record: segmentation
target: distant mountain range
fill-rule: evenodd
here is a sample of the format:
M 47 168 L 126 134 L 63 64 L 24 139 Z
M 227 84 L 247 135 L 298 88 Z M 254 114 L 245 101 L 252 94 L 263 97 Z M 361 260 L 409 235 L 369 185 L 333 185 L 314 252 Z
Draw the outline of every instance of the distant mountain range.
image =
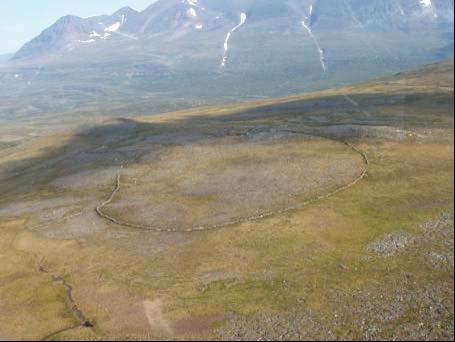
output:
M 224 101 L 285 94 L 298 91 L 319 89 L 359 81 L 424 63 L 444 59 L 453 55 L 454 0 L 159 0 L 140 13 L 126 6 L 113 14 L 87 18 L 64 16 L 17 51 L 7 67 L 0 68 L 0 90 L 5 97 L 17 95 L 18 90 L 36 98 L 32 106 L 36 113 L 99 106 L 101 102 L 113 97 L 122 98 L 122 102 L 141 99 L 143 104 L 132 109 L 136 112 L 156 111 L 165 108 L 154 104 L 172 101 L 182 106 L 217 101 Z M 44 106 L 38 96 L 42 92 L 59 98 L 52 103 Z M 10 113 L 18 113 L 18 108 L 6 107 Z
M 82 18 L 70 15 L 63 17 L 21 48 L 14 56 L 14 60 L 28 60 L 47 59 L 59 57 L 66 58 L 78 53 L 86 54 L 88 50 L 110 50 L 114 45 L 123 49 L 143 50 L 146 43 L 150 43 L 152 51 L 159 45 L 175 45 L 182 48 L 181 54 L 193 49 L 201 49 L 201 40 L 206 51 L 216 57 L 224 54 L 224 50 L 228 50 L 231 30 L 239 24 L 243 14 L 245 29 L 237 34 L 236 41 L 247 33 L 261 35 L 265 32 L 286 34 L 286 39 L 295 38 L 296 42 L 305 33 L 313 37 L 316 43 L 318 33 L 331 32 L 340 34 L 347 31 L 373 32 L 377 34 L 391 32 L 428 31 L 438 30 L 441 26 L 453 24 L 453 0 L 160 0 L 140 13 L 127 6 L 110 15 Z M 320 49 L 333 50 L 332 45 L 321 39 Z M 184 45 L 198 40 L 198 45 L 194 44 Z M 255 42 L 264 44 L 268 41 L 259 42 L 257 38 Z

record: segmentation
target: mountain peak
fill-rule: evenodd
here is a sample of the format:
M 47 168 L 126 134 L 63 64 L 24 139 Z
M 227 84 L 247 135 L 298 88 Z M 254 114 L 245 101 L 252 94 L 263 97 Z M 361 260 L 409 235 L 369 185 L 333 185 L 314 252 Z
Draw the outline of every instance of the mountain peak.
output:
M 114 15 L 121 15 L 132 14 L 136 14 L 140 12 L 128 6 L 125 6 L 114 13 Z
M 78 16 L 70 15 L 66 15 L 57 20 L 57 22 L 62 23 L 66 23 L 79 22 L 83 20 L 85 20 L 84 19 Z

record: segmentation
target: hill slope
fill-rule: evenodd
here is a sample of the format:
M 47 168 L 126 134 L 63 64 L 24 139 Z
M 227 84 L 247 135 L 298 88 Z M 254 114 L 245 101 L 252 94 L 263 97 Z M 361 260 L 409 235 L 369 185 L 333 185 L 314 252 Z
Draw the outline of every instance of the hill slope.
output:
M 126 7 L 113 14 L 84 19 L 72 16 L 62 18 L 18 51 L 9 66 L 0 68 L 0 117 L 9 116 L 38 118 L 42 115 L 67 114 L 66 117 L 80 113 L 89 118 L 95 115 L 115 115 L 128 111 L 135 115 L 209 103 L 218 103 L 282 95 L 355 83 L 425 63 L 446 59 L 453 55 L 453 0 L 434 0 L 428 3 L 417 0 L 343 0 L 292 0 L 284 1 L 262 0 L 223 1 L 215 0 L 160 0 L 140 13 Z
M 0 276 L 0 336 L 7 340 L 29 339 L 70 340 L 151 340 L 453 340 L 454 290 L 453 258 L 454 87 L 453 60 L 358 85 L 255 102 L 199 108 L 165 114 L 110 120 L 72 130 L 63 130 L 0 147 Z

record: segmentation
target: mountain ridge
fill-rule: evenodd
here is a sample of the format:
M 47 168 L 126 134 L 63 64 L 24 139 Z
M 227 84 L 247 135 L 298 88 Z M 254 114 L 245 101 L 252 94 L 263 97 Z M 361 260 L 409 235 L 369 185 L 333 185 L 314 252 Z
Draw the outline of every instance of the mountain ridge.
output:
M 279 20 L 285 18 L 291 27 L 300 21 L 307 19 L 307 23 L 314 31 L 345 30 L 360 28 L 367 30 L 371 26 L 381 30 L 391 30 L 390 26 L 398 25 L 405 29 L 410 30 L 417 26 L 443 25 L 453 23 L 453 0 L 371 0 L 367 1 L 349 0 L 334 2 L 334 0 L 290 0 L 286 1 L 266 0 L 245 0 L 241 1 L 207 0 L 161 0 L 152 4 L 144 10 L 139 12 L 127 6 L 120 9 L 110 15 L 103 15 L 86 18 L 69 15 L 62 17 L 17 51 L 13 58 L 17 61 L 38 59 L 49 55 L 70 53 L 87 44 L 94 44 L 102 40 L 120 41 L 124 38 L 146 42 L 161 34 L 166 34 L 167 38 L 185 39 L 197 30 L 209 32 L 219 30 L 227 32 L 239 17 L 241 13 L 246 13 L 249 23 L 265 22 L 269 20 Z

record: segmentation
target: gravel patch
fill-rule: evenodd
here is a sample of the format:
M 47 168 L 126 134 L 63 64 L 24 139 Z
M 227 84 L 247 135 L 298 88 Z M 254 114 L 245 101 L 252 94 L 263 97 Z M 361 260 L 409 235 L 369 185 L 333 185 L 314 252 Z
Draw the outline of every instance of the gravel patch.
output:
M 424 287 L 416 289 L 409 279 L 405 278 L 396 288 L 387 284 L 360 289 L 344 291 L 334 289 L 328 297 L 331 307 L 337 308 L 327 317 L 323 317 L 306 308 L 288 314 L 278 313 L 261 313 L 251 317 L 232 314 L 227 324 L 215 331 L 218 340 L 254 341 L 317 340 L 453 340 L 454 327 L 453 321 L 453 288 L 449 284 L 442 282 L 431 283 Z
M 428 221 L 421 225 L 422 230 L 424 234 L 428 236 L 435 233 L 442 233 L 448 237 L 453 236 L 454 218 L 454 211 L 441 214 L 439 217 Z
M 252 317 L 246 317 L 239 315 L 233 314 L 230 322 L 216 331 L 217 339 L 220 340 L 246 341 L 293 341 L 317 339 L 321 340 L 335 337 L 334 333 L 321 328 L 319 321 L 312 313 L 282 314 L 262 313 Z
M 454 264 L 454 212 L 449 212 L 443 214 L 436 218 L 425 222 L 421 227 L 423 234 L 421 238 L 423 243 L 424 242 L 430 243 L 434 245 L 434 250 L 426 254 L 424 258 L 424 262 L 433 269 L 442 270 L 453 270 Z
M 433 251 L 428 254 L 426 258 L 427 264 L 431 266 L 432 268 L 437 269 L 445 269 L 451 267 L 453 268 L 454 264 L 454 262 L 453 253 L 451 257 L 446 253 L 441 253 Z
M 453 282 L 442 280 L 436 280 L 417 286 L 413 274 L 405 271 L 395 277 L 384 279 L 384 281 L 367 284 L 355 289 L 332 288 L 325 298 L 325 307 L 332 310 L 316 312 L 297 303 L 293 313 L 260 313 L 250 316 L 232 315 L 224 326 L 216 330 L 216 336 L 221 340 L 278 340 L 450 340 L 454 340 L 454 291 Z M 383 239 L 368 244 L 368 252 L 390 257 L 412 247 L 416 248 L 418 255 L 435 269 L 440 269 L 453 275 L 453 212 L 443 214 L 422 224 L 422 233 L 412 237 L 401 231 L 384 235 Z
M 354 329 L 360 332 L 360 336 L 356 335 L 347 336 L 348 339 L 357 338 L 364 340 L 453 340 L 453 287 L 446 283 L 441 282 L 429 284 L 423 288 L 416 288 L 406 280 L 394 290 L 385 284 L 376 288 L 355 290 L 339 295 L 340 305 L 339 323 L 348 320 L 355 321 L 353 317 L 360 317 Z
M 383 256 L 389 257 L 397 254 L 403 249 L 412 241 L 412 237 L 408 236 L 405 232 L 395 232 L 394 233 L 386 234 L 383 239 L 375 241 L 369 243 L 367 249 L 370 253 L 374 253 Z

